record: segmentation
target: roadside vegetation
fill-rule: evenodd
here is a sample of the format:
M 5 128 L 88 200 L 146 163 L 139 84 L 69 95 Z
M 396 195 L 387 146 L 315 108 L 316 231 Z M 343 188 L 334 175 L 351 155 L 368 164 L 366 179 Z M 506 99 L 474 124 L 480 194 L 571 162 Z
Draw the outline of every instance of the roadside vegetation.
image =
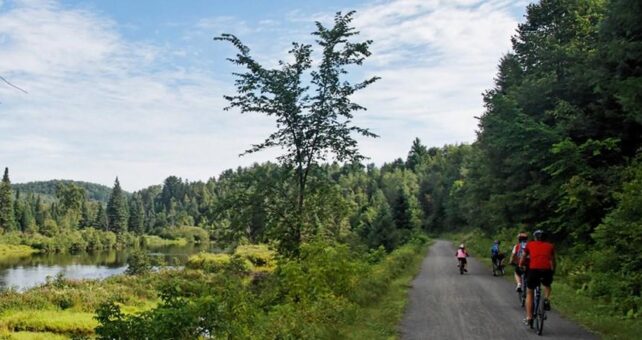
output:
M 512 40 L 513 49 L 500 60 L 494 86 L 482 95 L 486 110 L 481 114 L 475 143 L 428 148 L 415 138 L 407 156 L 382 165 L 365 165 L 351 133 L 375 137 L 368 129 L 352 125 L 353 115 L 365 108 L 351 101 L 351 95 L 377 80 L 376 76 L 355 84 L 343 80 L 348 68 L 362 65 L 370 55 L 370 41 L 356 41 L 357 32 L 351 25 L 353 13 L 336 15 L 332 28 L 319 23 L 313 35 L 319 46 L 294 44 L 287 62 L 273 63 L 274 69 L 261 65 L 239 38 L 225 34 L 215 39 L 232 45 L 237 55 L 230 60 L 242 69 L 237 75 L 237 93 L 225 97 L 231 107 L 276 118 L 278 129 L 261 144 L 254 145 L 247 153 L 278 145 L 286 152 L 273 162 L 227 171 L 205 182 L 188 182 L 171 175 L 163 184 L 126 195 L 116 180 L 107 204 L 88 199 L 82 187 L 70 182 L 59 184 L 54 201 L 44 202 L 38 195 L 13 193 L 7 169 L 0 187 L 0 243 L 49 251 L 125 246 L 139 242 L 217 242 L 226 254 L 195 254 L 184 269 L 156 270 L 144 254 L 132 258 L 130 274 L 99 281 L 74 282 L 59 278 L 24 293 L 6 291 L 0 297 L 0 332 L 42 332 L 103 338 L 165 338 L 188 339 L 202 337 L 270 339 L 392 337 L 404 305 L 406 285 L 414 273 L 427 241 L 425 234 L 458 233 L 474 253 L 488 254 L 491 238 L 511 244 L 518 230 L 546 229 L 562 255 L 555 283 L 555 308 L 608 338 L 632 338 L 640 334 L 642 263 L 637 247 L 642 239 L 642 51 L 642 7 L 632 1 L 542 1 L 528 6 L 527 15 Z
M 637 318 L 632 315 L 624 315 L 613 312 L 621 307 L 622 302 L 602 297 L 594 296 L 587 294 L 585 281 L 578 285 L 576 276 L 577 274 L 576 263 L 584 261 L 568 249 L 562 248 L 561 253 L 558 253 L 558 267 L 555 273 L 552 301 L 553 307 L 564 315 L 576 321 L 595 332 L 599 333 L 604 339 L 632 339 L 642 332 L 642 326 Z M 507 256 L 506 262 L 512 248 L 516 243 L 516 236 L 520 229 L 515 228 L 504 230 L 500 233 L 489 235 L 480 230 L 473 230 L 447 235 L 455 243 L 464 243 L 471 255 L 479 259 L 489 267 L 489 276 L 491 263 L 490 258 L 490 248 L 494 240 L 498 240 L 502 243 L 500 248 Z M 507 265 L 505 279 L 514 282 L 512 267 Z M 606 280 L 604 284 L 610 284 Z

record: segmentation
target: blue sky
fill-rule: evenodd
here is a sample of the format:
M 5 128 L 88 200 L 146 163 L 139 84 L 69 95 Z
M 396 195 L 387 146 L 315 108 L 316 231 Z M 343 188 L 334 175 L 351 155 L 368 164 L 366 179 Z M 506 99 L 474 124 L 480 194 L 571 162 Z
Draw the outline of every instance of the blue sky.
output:
M 378 164 L 406 155 L 413 138 L 418 137 L 429 146 L 474 141 L 477 116 L 483 112 L 481 93 L 491 86 L 499 58 L 510 50 L 510 37 L 523 17 L 528 1 L 494 0 L 271 1 L 142 1 L 0 0 L 0 74 L 30 93 L 24 94 L 0 83 L 0 166 L 9 166 L 13 182 L 60 178 L 82 180 L 111 185 L 117 175 L 126 191 L 160 183 L 170 174 L 193 180 L 205 180 L 228 168 L 274 159 L 278 149 L 239 158 L 239 154 L 251 144 L 263 140 L 274 126 L 271 119 L 257 115 L 242 115 L 234 111 L 224 111 L 223 94 L 233 93 L 233 66 L 224 60 L 235 52 L 225 44 L 211 40 L 222 32 L 234 33 L 250 46 L 255 57 L 268 65 L 274 65 L 293 41 L 310 43 L 315 20 L 330 24 L 335 11 L 358 10 L 354 23 L 365 38 L 374 40 L 373 55 L 352 77 L 381 76 L 380 81 L 353 98 L 369 109 L 354 120 L 382 137 L 361 141 L 362 152 Z

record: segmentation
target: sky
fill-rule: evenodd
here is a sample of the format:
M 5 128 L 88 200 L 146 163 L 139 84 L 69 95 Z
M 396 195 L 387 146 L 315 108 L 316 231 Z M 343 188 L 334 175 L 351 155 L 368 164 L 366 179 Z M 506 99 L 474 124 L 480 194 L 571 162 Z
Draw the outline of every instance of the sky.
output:
M 376 75 L 382 79 L 354 96 L 354 100 L 369 110 L 356 113 L 354 122 L 375 132 L 379 139 L 359 139 L 361 152 L 377 164 L 405 157 L 415 136 L 429 147 L 475 141 L 476 117 L 483 113 L 482 93 L 492 86 L 499 59 L 510 50 L 510 38 L 523 18 L 528 0 L 339 0 L 309 1 L 279 0 L 184 0 L 108 0 L 0 0 L 0 74 L 28 94 L 0 82 L 0 166 L 8 166 L 13 183 L 53 179 L 72 179 L 112 185 L 117 175 L 124 190 L 132 191 L 160 183 L 170 174 L 194 181 L 218 176 L 223 170 L 273 160 L 280 152 L 276 149 L 239 157 L 251 144 L 263 141 L 275 127 L 273 119 L 257 114 L 242 114 L 234 110 L 225 111 L 224 94 L 234 94 L 234 71 L 243 71 L 225 60 L 236 53 L 230 45 L 211 39 L 223 33 L 234 33 L 249 47 L 256 59 L 268 66 L 276 66 L 279 59 L 286 59 L 291 42 L 312 43 L 315 20 L 330 26 L 335 12 L 357 10 L 353 24 L 361 33 L 360 38 L 373 40 L 372 55 L 359 69 L 353 69 L 349 77 L 356 80 Z

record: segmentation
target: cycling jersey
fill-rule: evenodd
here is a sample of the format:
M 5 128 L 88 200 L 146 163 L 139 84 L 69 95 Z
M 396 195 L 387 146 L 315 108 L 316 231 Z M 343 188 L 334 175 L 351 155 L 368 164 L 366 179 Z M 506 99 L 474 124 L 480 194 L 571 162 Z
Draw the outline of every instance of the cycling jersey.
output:
M 552 265 L 554 254 L 554 247 L 551 243 L 539 241 L 536 240 L 528 242 L 525 248 L 525 252 L 529 255 L 530 260 L 528 266 L 529 269 L 545 270 L 549 270 L 553 269 Z
M 466 258 L 468 255 L 466 251 L 462 249 L 458 249 L 456 256 L 458 258 Z

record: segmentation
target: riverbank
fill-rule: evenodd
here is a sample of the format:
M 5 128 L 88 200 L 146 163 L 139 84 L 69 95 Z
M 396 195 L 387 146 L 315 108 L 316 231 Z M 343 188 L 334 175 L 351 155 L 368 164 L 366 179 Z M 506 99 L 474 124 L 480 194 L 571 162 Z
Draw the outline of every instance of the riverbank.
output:
M 26 257 L 38 252 L 39 251 L 29 246 L 23 245 L 4 244 L 0 244 L 0 261 L 5 259 L 14 258 Z
M 562 253 L 558 255 L 558 267 L 553 285 L 553 293 L 551 299 L 554 308 L 570 319 L 599 334 L 605 339 L 633 339 L 642 333 L 642 324 L 634 317 L 630 317 L 615 314 L 617 301 L 608 301 L 584 295 L 582 289 L 574 287 L 569 277 L 573 261 Z M 491 273 L 490 248 L 494 240 L 479 231 L 470 231 L 447 235 L 455 243 L 464 243 L 470 254 L 478 259 L 489 267 L 489 276 Z M 510 254 L 510 248 L 515 242 L 515 233 L 508 231 L 495 237 L 501 242 L 501 250 Z M 505 279 L 514 281 L 512 267 L 508 266 L 506 270 Z
M 0 337 L 15 338 L 67 338 L 75 336 L 94 336 L 99 329 L 102 337 L 124 329 L 134 333 L 120 334 L 134 339 L 137 331 L 150 332 L 149 327 L 155 327 L 157 332 L 170 332 L 174 330 L 192 330 L 191 322 L 212 322 L 230 325 L 220 331 L 236 332 L 261 338 L 284 335 L 295 335 L 316 337 L 330 335 L 342 338 L 394 338 L 407 300 L 408 284 L 416 272 L 426 249 L 426 239 L 420 238 L 388 254 L 382 250 L 371 252 L 352 250 L 343 245 L 318 243 L 304 246 L 300 259 L 281 259 L 265 246 L 241 246 L 227 256 L 212 255 L 205 253 L 192 257 L 189 267 L 182 269 L 169 269 L 138 275 L 119 275 L 102 280 L 70 280 L 63 277 L 54 278 L 45 284 L 22 293 L 7 291 L 0 293 Z M 214 315 L 207 314 L 212 303 L 225 307 Z M 171 327 L 172 322 L 186 322 Z M 179 321 L 174 315 L 182 315 Z

